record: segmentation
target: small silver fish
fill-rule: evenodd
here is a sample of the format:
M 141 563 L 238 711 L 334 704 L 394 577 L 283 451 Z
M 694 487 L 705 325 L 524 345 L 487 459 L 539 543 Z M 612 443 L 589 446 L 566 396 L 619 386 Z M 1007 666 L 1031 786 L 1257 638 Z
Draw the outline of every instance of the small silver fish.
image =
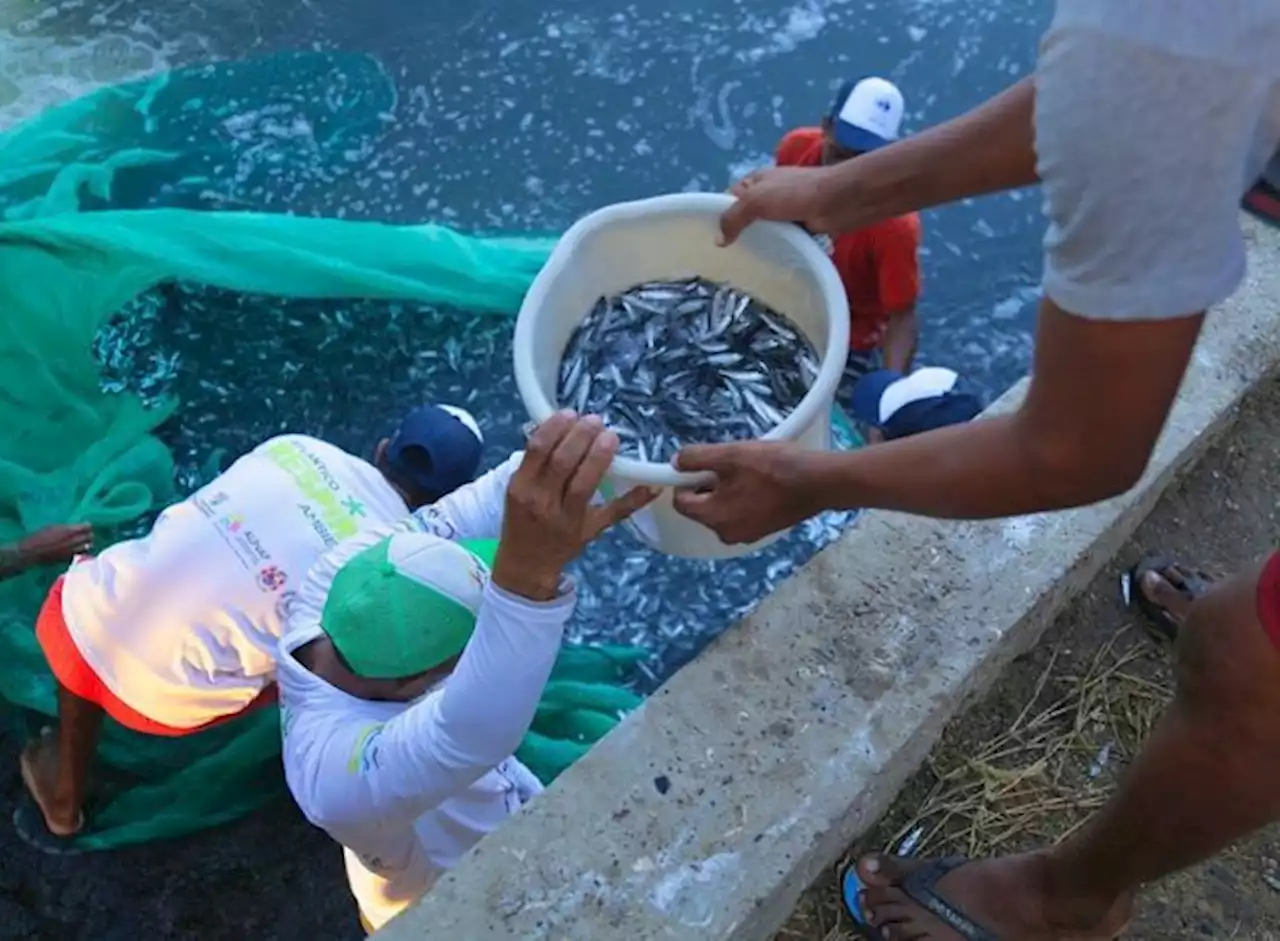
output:
M 696 278 L 644 283 L 596 301 L 565 346 L 557 382 L 557 398 L 580 412 L 598 412 L 620 437 L 623 453 L 652 461 L 666 461 L 686 443 L 760 437 L 786 418 L 811 387 L 819 372 L 817 351 L 785 316 L 733 287 Z

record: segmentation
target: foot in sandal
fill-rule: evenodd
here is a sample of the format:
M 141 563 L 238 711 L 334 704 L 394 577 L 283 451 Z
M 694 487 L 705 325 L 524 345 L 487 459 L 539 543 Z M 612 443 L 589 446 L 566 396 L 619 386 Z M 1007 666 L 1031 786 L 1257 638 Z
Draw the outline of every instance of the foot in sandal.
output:
M 79 806 L 69 806 L 59 801 L 57 793 L 58 751 L 57 740 L 52 731 L 46 729 L 33 741 L 26 746 L 20 756 L 21 775 L 26 789 L 43 816 L 45 825 L 51 834 L 56 837 L 67 838 L 76 835 L 84 826 L 84 818 Z
M 1151 553 L 1130 571 L 1131 598 L 1133 604 L 1148 618 L 1144 626 L 1157 640 L 1174 641 L 1194 602 L 1209 592 L 1217 580 L 1204 571 L 1182 564 L 1167 556 Z
M 1049 857 L 1036 853 L 974 861 L 960 858 L 917 860 L 875 855 L 864 856 L 841 875 L 841 890 L 846 909 L 865 937 L 879 941 L 1111 941 L 1122 933 L 1130 917 L 1131 899 L 1093 898 L 1057 891 Z

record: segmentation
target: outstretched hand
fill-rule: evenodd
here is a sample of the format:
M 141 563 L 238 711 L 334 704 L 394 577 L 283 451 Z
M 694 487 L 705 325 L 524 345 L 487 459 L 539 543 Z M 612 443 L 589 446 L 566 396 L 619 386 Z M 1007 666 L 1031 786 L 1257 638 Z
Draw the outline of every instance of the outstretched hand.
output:
M 571 411 L 560 411 L 538 427 L 528 441 L 523 459 L 508 488 L 502 535 L 492 577 L 497 586 L 534 600 L 547 600 L 556 596 L 562 571 L 592 540 L 654 499 L 658 493 L 647 488 L 635 488 L 613 500 L 597 505 L 592 502 L 619 447 L 618 436 L 605 428 L 601 419 L 595 416 L 580 417 Z
M 750 543 L 790 527 L 823 509 L 809 479 L 807 461 L 812 455 L 793 445 L 776 442 L 754 441 L 734 443 L 690 446 L 677 453 L 675 464 L 678 470 L 694 472 L 711 471 L 716 479 L 710 486 L 676 491 L 673 505 L 680 513 L 710 528 L 727 544 Z
M 53 525 L 40 530 L 23 539 L 16 545 L 22 561 L 26 566 L 46 565 L 67 561 L 77 555 L 91 551 L 93 544 L 93 534 L 90 524 L 75 524 L 71 525 Z

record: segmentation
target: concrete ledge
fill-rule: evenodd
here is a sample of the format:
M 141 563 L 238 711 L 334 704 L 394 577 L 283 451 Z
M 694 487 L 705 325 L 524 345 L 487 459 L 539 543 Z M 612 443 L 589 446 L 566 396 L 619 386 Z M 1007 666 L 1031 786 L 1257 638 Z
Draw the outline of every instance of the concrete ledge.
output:
M 1139 486 L 1121 498 L 1078 511 L 985 523 L 945 523 L 885 513 L 870 514 L 692 662 L 536 802 L 481 845 L 418 906 L 375 935 L 381 941 L 516 939 L 770 939 L 802 892 L 882 812 L 968 697 L 985 689 L 1012 657 L 1034 644 L 1057 613 L 1082 590 L 1149 512 L 1160 495 L 1228 425 L 1241 398 L 1280 364 L 1280 234 L 1248 222 L 1252 273 L 1235 297 L 1212 315 L 1169 425 Z M 1020 383 L 995 408 L 1012 409 L 1024 390 Z

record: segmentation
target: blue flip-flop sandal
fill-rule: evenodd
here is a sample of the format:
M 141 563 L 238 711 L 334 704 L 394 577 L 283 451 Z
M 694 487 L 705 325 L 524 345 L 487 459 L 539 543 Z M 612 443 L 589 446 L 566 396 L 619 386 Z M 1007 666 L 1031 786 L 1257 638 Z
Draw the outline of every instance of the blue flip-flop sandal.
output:
M 970 861 L 962 856 L 933 860 L 906 875 L 899 887 L 906 896 L 947 925 L 966 941 L 1001 941 L 995 935 L 975 923 L 952 903 L 938 894 L 936 886 L 944 876 Z M 852 861 L 838 874 L 843 904 L 858 931 L 869 941 L 883 941 L 883 937 L 864 917 L 859 895 L 866 888 L 858 875 L 856 861 Z

